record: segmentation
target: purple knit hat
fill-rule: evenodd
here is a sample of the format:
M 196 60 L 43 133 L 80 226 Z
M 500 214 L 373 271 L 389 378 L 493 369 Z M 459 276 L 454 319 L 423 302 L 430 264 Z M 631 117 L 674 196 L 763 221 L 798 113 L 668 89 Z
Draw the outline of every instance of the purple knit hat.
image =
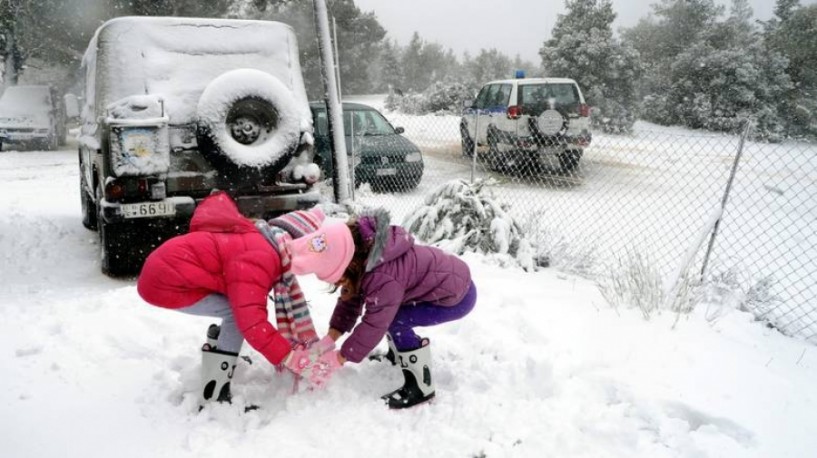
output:
M 269 225 L 281 228 L 289 233 L 294 240 L 305 235 L 316 231 L 322 224 L 326 216 L 320 208 L 315 207 L 309 210 L 301 210 L 290 212 L 272 219 L 268 221 Z

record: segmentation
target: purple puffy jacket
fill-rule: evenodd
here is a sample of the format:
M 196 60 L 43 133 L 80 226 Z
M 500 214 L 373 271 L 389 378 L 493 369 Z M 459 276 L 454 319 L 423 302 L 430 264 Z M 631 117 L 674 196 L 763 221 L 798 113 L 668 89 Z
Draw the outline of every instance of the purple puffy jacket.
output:
M 372 230 L 375 242 L 369 257 L 367 271 L 362 280 L 358 297 L 350 301 L 338 300 L 330 322 L 331 327 L 345 333 L 355 328 L 341 347 L 341 353 L 348 361 L 359 362 L 371 352 L 385 335 L 399 308 L 404 305 L 425 302 L 441 306 L 454 306 L 461 301 L 469 289 L 471 281 L 468 265 L 454 255 L 445 252 L 437 248 L 415 244 L 413 236 L 401 227 L 388 224 L 388 215 L 361 217 L 361 233 L 366 225 Z M 362 321 L 354 326 L 362 311 Z

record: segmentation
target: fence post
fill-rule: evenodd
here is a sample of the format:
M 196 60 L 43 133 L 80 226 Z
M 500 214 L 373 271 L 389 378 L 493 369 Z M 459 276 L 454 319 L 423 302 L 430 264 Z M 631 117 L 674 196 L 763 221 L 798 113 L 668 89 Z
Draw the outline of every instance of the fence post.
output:
M 710 256 L 713 249 L 723 215 L 733 183 L 741 157 L 743 152 L 745 141 L 751 128 L 751 122 L 747 119 L 745 122 L 745 126 L 741 135 L 738 147 L 727 184 L 722 198 L 721 207 L 721 215 L 715 223 L 704 258 L 701 273 L 701 279 L 704 281 Z
M 477 108 L 477 112 L 475 118 L 475 132 L 473 148 L 472 156 L 471 173 L 471 177 L 470 184 L 473 184 L 475 181 L 476 170 L 476 166 L 478 150 L 478 138 L 479 130 L 478 132 L 479 124 L 479 109 Z
M 319 46 L 322 74 L 325 91 L 325 99 L 329 132 L 333 143 L 333 177 L 335 200 L 338 204 L 348 201 L 350 191 L 348 159 L 345 142 L 343 122 L 342 105 L 340 99 L 339 84 L 337 80 L 330 33 L 326 0 L 313 0 L 313 5 Z

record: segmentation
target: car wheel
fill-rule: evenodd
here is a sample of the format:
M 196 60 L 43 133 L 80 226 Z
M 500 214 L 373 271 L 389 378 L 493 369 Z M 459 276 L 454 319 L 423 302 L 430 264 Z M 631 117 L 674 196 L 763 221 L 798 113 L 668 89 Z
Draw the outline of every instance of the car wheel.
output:
M 575 151 L 566 151 L 558 156 L 559 161 L 562 171 L 566 173 L 571 172 L 577 168 L 579 164 L 581 156 L 581 152 Z
M 127 239 L 123 226 L 110 224 L 106 223 L 102 215 L 102 207 L 99 203 L 102 198 L 102 189 L 100 185 L 96 190 L 97 204 L 97 225 L 99 240 L 99 247 L 101 271 L 105 274 L 112 277 L 120 277 L 135 274 L 134 269 L 128 255 L 129 249 L 133 241 Z
M 486 141 L 488 146 L 487 159 L 487 164 L 490 169 L 498 172 L 504 170 L 505 166 L 505 161 L 504 154 L 498 149 L 498 141 L 493 133 L 489 131 L 486 137 Z
M 97 230 L 97 210 L 95 204 L 89 195 L 86 189 L 84 177 L 81 172 L 80 183 L 80 194 L 82 214 L 82 222 L 83 226 L 90 230 Z
M 463 124 L 460 128 L 461 132 L 461 138 L 462 152 L 463 156 L 468 157 L 473 157 L 475 148 L 474 141 L 470 136 L 466 127 Z
M 200 141 L 204 146 L 203 151 L 219 169 L 225 161 L 238 168 L 255 169 L 270 167 L 281 168 L 296 151 L 300 142 L 301 116 L 296 102 L 290 90 L 277 78 L 260 70 L 240 69 L 224 73 L 210 82 L 201 95 L 197 108 Z

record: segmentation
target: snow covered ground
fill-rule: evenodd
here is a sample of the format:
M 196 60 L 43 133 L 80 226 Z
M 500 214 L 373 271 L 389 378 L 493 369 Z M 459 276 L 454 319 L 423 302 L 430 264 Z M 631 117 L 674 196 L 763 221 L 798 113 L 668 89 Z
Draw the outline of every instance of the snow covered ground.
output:
M 426 329 L 432 345 L 438 399 L 431 404 L 400 412 L 387 411 L 377 397 L 399 385 L 397 370 L 376 361 L 346 366 L 324 391 L 291 393 L 291 376 L 279 374 L 256 353 L 245 347 L 254 364 L 240 364 L 234 381 L 235 405 L 216 405 L 197 414 L 194 390 L 198 382 L 199 350 L 209 321 L 154 308 L 140 301 L 133 280 L 111 280 L 98 273 L 96 235 L 81 226 L 76 150 L 49 152 L 0 152 L 0 257 L 0 309 L 4 324 L 0 339 L 0 448 L 3 457 L 307 457 L 331 456 L 458 457 L 809 457 L 817 450 L 817 355 L 814 345 L 786 337 L 753 321 L 751 315 L 717 304 L 701 307 L 673 327 L 676 316 L 664 313 L 647 323 L 636 310 L 612 310 L 589 281 L 546 269 L 536 273 L 501 268 L 477 255 L 466 256 L 480 292 L 475 312 L 459 322 Z M 334 301 L 324 285 L 309 277 L 304 283 L 318 329 L 325 329 Z M 259 404 L 262 409 L 243 414 L 239 404 Z M 447 170 L 429 158 L 433 170 Z

